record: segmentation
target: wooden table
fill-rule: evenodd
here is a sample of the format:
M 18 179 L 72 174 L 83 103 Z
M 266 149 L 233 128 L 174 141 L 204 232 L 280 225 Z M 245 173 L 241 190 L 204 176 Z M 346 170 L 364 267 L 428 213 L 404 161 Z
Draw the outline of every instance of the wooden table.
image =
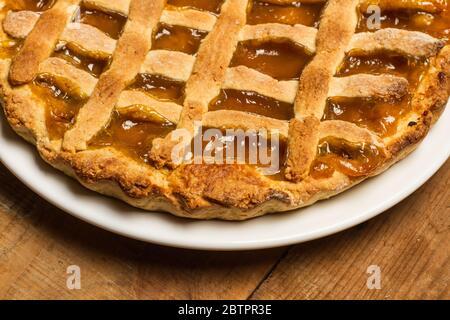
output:
M 364 299 L 419 298 L 450 298 L 450 160 L 427 184 L 406 200 L 394 208 L 369 222 L 337 235 L 313 242 L 290 247 L 260 251 L 234 253 L 212 252 L 199 252 L 161 247 L 127 239 L 96 228 L 69 216 L 41 199 L 25 187 L 0 165 L 0 298 L 15 299 L 200 299 L 281 299 L 360 298 Z M 69 290 L 67 286 L 67 268 L 72 265 L 80 266 L 82 290 Z M 382 290 L 368 290 L 368 267 L 372 265 L 380 266 Z

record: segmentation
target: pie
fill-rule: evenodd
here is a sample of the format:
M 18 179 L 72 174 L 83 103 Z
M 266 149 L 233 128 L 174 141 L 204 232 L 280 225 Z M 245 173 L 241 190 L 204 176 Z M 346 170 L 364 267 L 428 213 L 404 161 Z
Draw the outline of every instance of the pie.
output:
M 94 191 L 118 198 L 136 207 L 152 211 L 163 211 L 187 218 L 238 220 L 304 207 L 336 195 L 385 170 L 412 152 L 424 138 L 444 110 L 450 91 L 450 7 L 446 0 L 299 0 L 16 0 L 1 2 L 0 94 L 7 120 L 18 134 L 34 145 L 44 160 Z M 209 141 L 199 138 L 201 150 L 228 138 L 232 129 L 253 133 L 257 139 L 244 144 L 246 156 L 255 145 L 271 154 L 277 152 L 279 166 L 270 174 L 264 173 L 267 162 L 218 162 L 202 153 L 192 162 L 192 153 L 182 153 L 180 158 L 174 158 L 174 148 L 181 144 L 188 149 L 196 138 L 210 130 L 217 135 Z M 190 139 L 181 142 L 183 135 L 190 134 Z

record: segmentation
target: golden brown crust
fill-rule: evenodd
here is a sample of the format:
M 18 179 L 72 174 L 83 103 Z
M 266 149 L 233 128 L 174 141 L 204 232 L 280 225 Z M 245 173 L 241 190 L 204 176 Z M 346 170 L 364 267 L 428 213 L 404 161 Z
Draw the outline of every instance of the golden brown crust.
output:
M 46 127 L 43 101 L 33 95 L 27 86 L 13 87 L 9 84 L 10 61 L 0 59 L 0 91 L 6 116 L 15 131 L 27 140 L 36 145 L 43 159 L 56 168 L 77 179 L 88 188 L 123 200 L 134 206 L 149 210 L 164 210 L 180 216 L 198 219 L 213 219 L 242 220 L 273 212 L 285 211 L 306 206 L 344 191 L 367 178 L 352 179 L 338 172 L 328 179 L 314 179 L 308 175 L 308 169 L 314 157 L 318 139 L 330 134 L 357 142 L 369 142 L 384 148 L 386 158 L 382 165 L 369 176 L 381 173 L 413 151 L 426 135 L 445 107 L 450 93 L 450 47 L 441 48 L 437 57 L 432 59 L 429 67 L 413 97 L 413 110 L 399 126 L 399 132 L 394 136 L 382 139 L 366 129 L 362 129 L 353 124 L 336 121 L 320 122 L 324 103 L 334 85 L 334 73 L 350 42 L 353 35 L 352 25 L 356 18 L 349 12 L 348 26 L 333 23 L 337 10 L 350 6 L 356 7 L 357 1 L 337 0 L 329 3 L 325 12 L 317 44 L 318 54 L 305 71 L 300 82 L 300 92 L 305 93 L 306 101 L 298 100 L 296 106 L 297 118 L 291 122 L 257 117 L 258 124 L 251 123 L 257 118 L 234 117 L 232 111 L 224 116 L 213 116 L 205 111 L 204 103 L 209 103 L 212 93 L 195 91 L 195 99 L 185 102 L 183 114 L 180 108 L 176 114 L 170 113 L 166 105 L 160 105 L 161 110 L 174 120 L 177 114 L 182 114 L 179 127 L 184 128 L 194 120 L 215 121 L 215 127 L 256 126 L 276 129 L 289 138 L 290 157 L 286 174 L 290 181 L 278 181 L 261 175 L 251 167 L 223 165 L 182 165 L 171 170 L 157 168 L 131 159 L 112 148 L 93 149 L 70 152 L 72 146 L 92 135 L 88 133 L 84 139 L 74 139 L 63 152 L 60 143 L 49 141 Z M 110 106 L 121 100 L 123 108 L 133 100 L 122 93 L 123 85 L 116 87 L 116 83 L 124 81 L 124 77 L 113 71 L 102 80 L 105 90 L 100 90 L 97 96 L 108 101 L 108 111 Z M 212 90 L 217 90 L 226 81 L 227 71 L 225 66 L 209 80 L 198 73 L 192 81 L 214 80 L 221 83 Z M 138 72 L 148 51 L 145 45 L 132 53 L 142 60 L 134 66 L 125 66 L 134 73 Z M 230 16 L 242 26 L 241 13 L 230 6 Z M 212 61 L 196 61 L 197 68 L 208 69 Z M 111 87 L 119 90 L 118 96 L 101 97 L 105 92 L 110 93 Z M 142 36 L 130 34 L 130 40 L 142 41 Z M 232 47 L 236 45 L 237 39 L 230 39 L 227 45 Z M 242 0 L 229 0 L 228 3 L 242 5 Z M 231 59 L 229 52 L 219 59 Z M 134 0 L 142 5 L 150 2 L 143 0 Z M 225 34 L 238 37 L 239 33 Z M 244 123 L 237 126 L 238 119 Z M 190 88 L 197 87 L 194 81 Z M 165 152 L 156 152 L 161 157 Z M 208 97 L 197 96 L 205 93 Z M 125 11 L 123 3 L 120 10 Z M 166 158 L 160 162 L 168 162 Z M 162 5 L 158 10 L 162 12 Z
M 360 75 L 356 75 L 340 78 L 333 78 L 330 83 L 330 90 L 328 94 L 329 97 L 363 98 L 376 98 L 384 100 L 395 99 L 399 99 L 405 96 L 408 92 L 409 84 L 407 80 L 403 78 L 389 75 L 373 76 L 375 75 L 358 74 Z
M 130 16 L 122 36 L 118 42 L 116 50 L 112 58 L 112 62 L 110 68 L 101 77 L 88 103 L 81 109 L 74 127 L 65 134 L 63 145 L 63 149 L 73 152 L 87 149 L 87 144 L 102 128 L 108 124 L 113 110 L 119 98 L 120 94 L 131 81 L 135 78 L 139 71 L 151 46 L 151 36 L 157 25 L 165 4 L 165 0 L 146 1 L 144 0 L 133 0 L 130 6 Z
M 53 51 L 56 44 L 75 8 L 70 9 L 73 5 L 77 4 L 80 0 L 64 0 L 58 2 L 53 8 L 43 14 L 37 22 L 33 30 L 25 42 L 19 54 L 15 57 L 11 66 L 10 79 L 12 83 L 19 85 L 31 82 L 34 78 L 39 68 L 40 63 L 50 56 Z M 47 36 L 42 37 L 43 33 Z
M 164 10 L 161 17 L 161 22 L 166 24 L 173 25 L 183 26 L 195 29 L 206 31 L 211 31 L 214 27 L 217 21 L 216 17 L 212 14 L 202 11 L 187 9 L 185 10 Z
M 286 81 L 279 81 L 267 75 L 250 68 L 242 66 L 227 69 L 226 78 L 223 85 L 223 89 L 232 89 L 248 91 L 252 91 L 274 99 L 292 104 L 295 100 L 296 93 L 298 86 L 298 82 L 294 80 Z M 252 81 L 248 81 L 248 79 L 252 79 Z
M 4 31 L 8 33 L 12 37 L 18 39 L 23 39 L 27 37 L 35 27 L 37 21 L 39 20 L 40 14 L 34 12 L 28 11 L 22 11 L 16 12 L 10 11 L 6 16 L 2 23 Z
M 178 125 L 178 130 L 186 130 L 193 136 L 195 132 L 194 122 L 202 120 L 203 114 L 207 112 L 209 103 L 218 95 L 226 77 L 227 68 L 231 61 L 236 47 L 238 43 L 238 33 L 245 24 L 248 0 L 227 0 L 222 7 L 221 14 L 213 29 L 204 40 L 200 47 L 192 73 L 186 84 L 184 107 Z M 171 159 L 171 152 L 176 143 L 173 138 L 173 132 L 164 139 L 155 139 L 151 153 L 151 157 L 158 167 L 166 166 L 173 167 Z
M 361 54 L 366 54 L 383 51 L 401 53 L 402 55 L 418 57 L 430 57 L 435 55 L 443 47 L 444 42 L 421 32 L 415 32 L 390 28 L 386 28 L 375 32 L 359 33 L 354 35 L 350 44 L 348 51 L 354 50 Z
M 67 92 L 84 99 L 91 96 L 97 83 L 97 79 L 91 75 L 78 69 L 63 59 L 57 58 L 49 58 L 40 64 L 38 74 L 43 78 L 48 78 L 58 85 L 58 87 Z
M 149 52 L 141 68 L 140 72 L 143 73 L 161 75 L 174 80 L 187 81 L 191 75 L 195 61 L 195 57 L 181 52 L 161 50 L 154 50 Z
M 295 119 L 291 121 L 289 131 L 289 141 L 288 148 L 289 152 L 286 167 L 286 178 L 291 181 L 295 182 L 299 182 L 307 177 L 309 173 L 311 165 L 316 156 L 317 151 L 316 147 L 319 141 L 319 133 L 320 121 L 314 117 L 307 117 L 302 121 Z
M 242 28 L 239 38 L 239 41 L 272 39 L 287 39 L 300 46 L 303 46 L 308 52 L 313 53 L 316 51 L 316 44 L 317 30 L 316 28 L 308 27 L 301 25 L 290 26 L 276 23 L 270 23 L 266 24 L 250 26 L 248 25 Z

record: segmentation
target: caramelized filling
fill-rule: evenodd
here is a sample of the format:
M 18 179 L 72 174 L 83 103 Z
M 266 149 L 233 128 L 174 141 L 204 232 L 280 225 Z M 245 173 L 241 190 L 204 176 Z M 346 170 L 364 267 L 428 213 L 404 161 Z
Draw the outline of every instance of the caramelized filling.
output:
M 381 28 L 394 28 L 403 29 L 411 31 L 418 31 L 426 33 L 436 38 L 448 40 L 450 32 L 450 9 L 448 3 L 442 12 L 433 14 L 425 12 L 409 11 L 387 11 L 382 13 L 381 20 Z M 363 13 L 359 22 L 357 32 L 377 31 L 369 28 L 369 21 L 370 15 Z
M 84 101 L 76 98 L 63 91 L 47 79 L 37 78 L 31 87 L 33 93 L 45 102 L 46 108 L 46 126 L 51 140 L 57 140 L 62 139 L 66 131 L 72 126 L 81 106 L 84 104 Z
M 57 0 L 7 0 L 6 2 L 6 6 L 12 10 L 15 11 L 24 11 L 22 10 L 41 12 L 39 11 L 44 11 L 49 9 L 53 6 L 56 1 Z
M 207 11 L 218 14 L 224 1 L 225 0 L 168 0 L 166 4 L 172 5 L 178 7 L 184 7 L 206 11 Z
M 279 80 L 286 80 L 299 79 L 304 68 L 311 58 L 304 49 L 290 42 L 274 42 L 244 41 L 239 44 L 231 63 L 231 67 L 243 65 L 259 71 Z
M 385 54 L 378 54 L 380 55 L 364 56 L 356 56 L 350 55 L 346 57 L 338 72 L 337 76 L 348 76 L 358 74 L 371 74 L 375 75 L 390 74 L 401 77 L 406 78 L 409 82 L 412 88 L 415 88 L 420 80 L 422 75 L 428 66 L 428 61 L 417 59 Z
M 281 102 L 276 100 L 259 94 L 255 92 L 241 91 L 228 89 L 226 90 L 222 90 L 219 96 L 212 101 L 209 108 L 209 111 L 225 110 L 235 110 L 253 113 L 272 118 L 283 120 L 289 120 L 294 118 L 294 109 L 292 105 L 287 103 Z
M 148 123 L 146 122 L 166 124 L 170 121 L 160 114 L 155 111 L 150 105 L 142 105 L 136 104 L 138 105 L 134 105 L 127 107 L 118 109 L 118 112 L 122 115 L 126 116 L 128 120 L 136 122 L 143 122 Z
M 202 41 L 208 33 L 207 32 L 180 26 L 174 26 L 161 23 L 158 30 L 155 35 L 152 48 L 156 50 L 158 49 L 176 51 L 183 52 L 190 55 L 196 54 L 199 48 Z
M 330 137 L 320 141 L 318 148 L 318 155 L 312 166 L 311 173 L 312 177 L 316 179 L 330 178 L 336 170 L 350 177 L 357 178 L 368 176 L 382 164 L 384 160 L 384 155 L 381 149 L 374 145 L 363 143 L 352 143 L 342 139 Z
M 277 23 L 293 25 L 298 24 L 314 27 L 318 27 L 320 18 L 321 11 L 323 7 L 323 3 L 310 4 L 293 1 L 291 5 L 270 3 L 263 1 L 253 0 L 248 14 L 247 21 L 248 24 L 253 25 L 268 23 Z
M 184 95 L 184 83 L 166 78 L 158 75 L 143 74 L 139 74 L 136 78 L 134 82 L 128 89 L 140 90 L 145 92 L 159 100 L 165 101 L 169 101 L 181 104 L 183 103 Z
M 95 27 L 102 31 L 109 36 L 114 39 L 118 39 L 122 32 L 127 19 L 127 18 L 119 14 L 109 13 L 108 14 L 97 10 L 91 10 L 81 6 L 80 17 L 80 23 L 87 24 Z
M 423 75 L 426 71 L 429 65 L 429 61 L 426 59 L 418 59 L 399 56 L 386 54 L 378 54 L 380 55 L 364 56 L 347 56 L 345 60 L 341 66 L 337 76 L 348 76 L 358 74 L 371 74 L 376 75 L 389 74 L 402 77 L 408 80 L 411 91 L 415 91 Z
M 328 100 L 324 115 L 322 120 L 341 120 L 354 123 L 362 127 L 370 129 L 379 135 L 385 137 L 394 135 L 397 131 L 398 123 L 400 119 L 411 111 L 410 97 L 408 96 L 400 101 L 380 101 L 356 98 L 351 99 L 345 98 L 335 98 Z
M 406 96 L 400 101 L 380 101 L 372 99 L 356 99 L 334 98 L 329 100 L 326 107 L 323 120 L 342 120 L 352 122 L 362 127 L 368 128 L 383 137 L 394 135 L 397 131 L 397 126 L 400 119 L 411 111 L 411 105 L 410 96 Z M 386 54 L 371 56 L 348 56 L 342 65 L 337 75 L 340 76 L 348 76 L 356 74 L 371 74 L 375 75 L 390 74 L 401 77 L 406 78 L 410 85 L 410 91 L 413 92 L 418 85 L 428 65 L 428 61 Z
M 15 40 L 10 39 L 12 40 L 6 40 L 0 41 L 0 59 L 8 59 L 16 55 L 20 50 L 23 41 Z
M 396 134 L 399 120 L 411 111 L 411 99 L 410 95 L 399 101 L 380 101 L 357 99 L 346 99 L 334 98 L 329 100 L 324 115 L 324 120 L 345 120 L 370 129 L 384 137 Z M 346 59 L 338 72 L 338 76 L 346 76 L 363 73 L 379 75 L 384 74 L 390 74 L 402 77 L 408 80 L 410 87 L 410 92 L 414 92 L 423 76 L 429 65 L 429 60 L 401 57 L 387 53 L 369 56 L 358 56 L 359 52 L 352 52 Z M 424 11 L 410 10 L 399 10 L 382 12 L 380 28 L 393 28 L 424 32 L 436 38 L 448 40 L 450 32 L 450 19 L 449 2 L 443 2 L 440 6 L 443 10 L 437 13 L 428 13 Z M 370 28 L 370 23 L 374 23 L 371 14 L 362 13 L 358 25 L 357 32 L 372 32 L 376 30 Z M 428 4 L 423 2 L 425 9 Z M 362 5 L 361 10 L 367 10 Z
M 109 125 L 90 142 L 90 146 L 95 148 L 112 147 L 120 151 L 133 159 L 142 161 L 149 163 L 149 155 L 152 145 L 152 141 L 156 138 L 164 137 L 176 128 L 171 122 L 164 122 L 162 123 L 137 119 L 132 115 L 130 116 L 126 113 L 120 113 L 116 111 L 113 115 L 112 119 Z
M 201 160 L 201 163 L 214 164 L 247 165 L 255 168 L 262 173 L 269 176 L 273 179 L 280 179 L 283 172 L 287 154 L 287 145 L 285 141 L 281 140 L 277 143 L 273 143 L 264 135 L 259 132 L 238 132 L 238 130 L 223 130 L 208 128 L 202 128 L 202 136 L 196 136 L 191 143 L 191 148 L 192 160 L 196 163 Z M 201 145 L 201 151 L 198 151 L 196 145 Z M 201 143 L 197 142 L 201 139 Z
M 53 53 L 53 57 L 57 57 L 65 60 L 70 63 L 76 67 L 85 71 L 98 78 L 105 71 L 108 66 L 109 62 L 108 60 L 101 60 L 88 57 L 77 53 L 72 50 L 66 46 L 62 46 L 64 47 L 59 48 Z

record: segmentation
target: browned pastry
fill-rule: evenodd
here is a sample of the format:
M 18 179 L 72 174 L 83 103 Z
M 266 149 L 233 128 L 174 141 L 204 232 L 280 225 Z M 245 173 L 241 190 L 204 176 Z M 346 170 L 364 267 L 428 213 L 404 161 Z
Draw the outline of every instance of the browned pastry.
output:
M 165 211 L 188 218 L 240 220 L 307 206 L 340 193 L 368 178 L 379 174 L 414 150 L 438 119 L 448 101 L 450 86 L 450 4 L 444 0 L 426 1 L 404 0 L 148 0 L 23 0 L 1 2 L 0 94 L 8 121 L 18 134 L 35 145 L 45 161 L 79 181 L 89 189 L 121 199 L 138 208 Z M 174 161 L 173 154 L 181 133 L 198 134 L 198 122 L 203 128 L 255 130 L 265 129 L 268 136 L 279 132 L 281 166 L 275 175 L 263 175 L 264 164 L 212 164 L 205 156 L 197 165 Z M 373 19 L 381 11 L 381 20 Z

